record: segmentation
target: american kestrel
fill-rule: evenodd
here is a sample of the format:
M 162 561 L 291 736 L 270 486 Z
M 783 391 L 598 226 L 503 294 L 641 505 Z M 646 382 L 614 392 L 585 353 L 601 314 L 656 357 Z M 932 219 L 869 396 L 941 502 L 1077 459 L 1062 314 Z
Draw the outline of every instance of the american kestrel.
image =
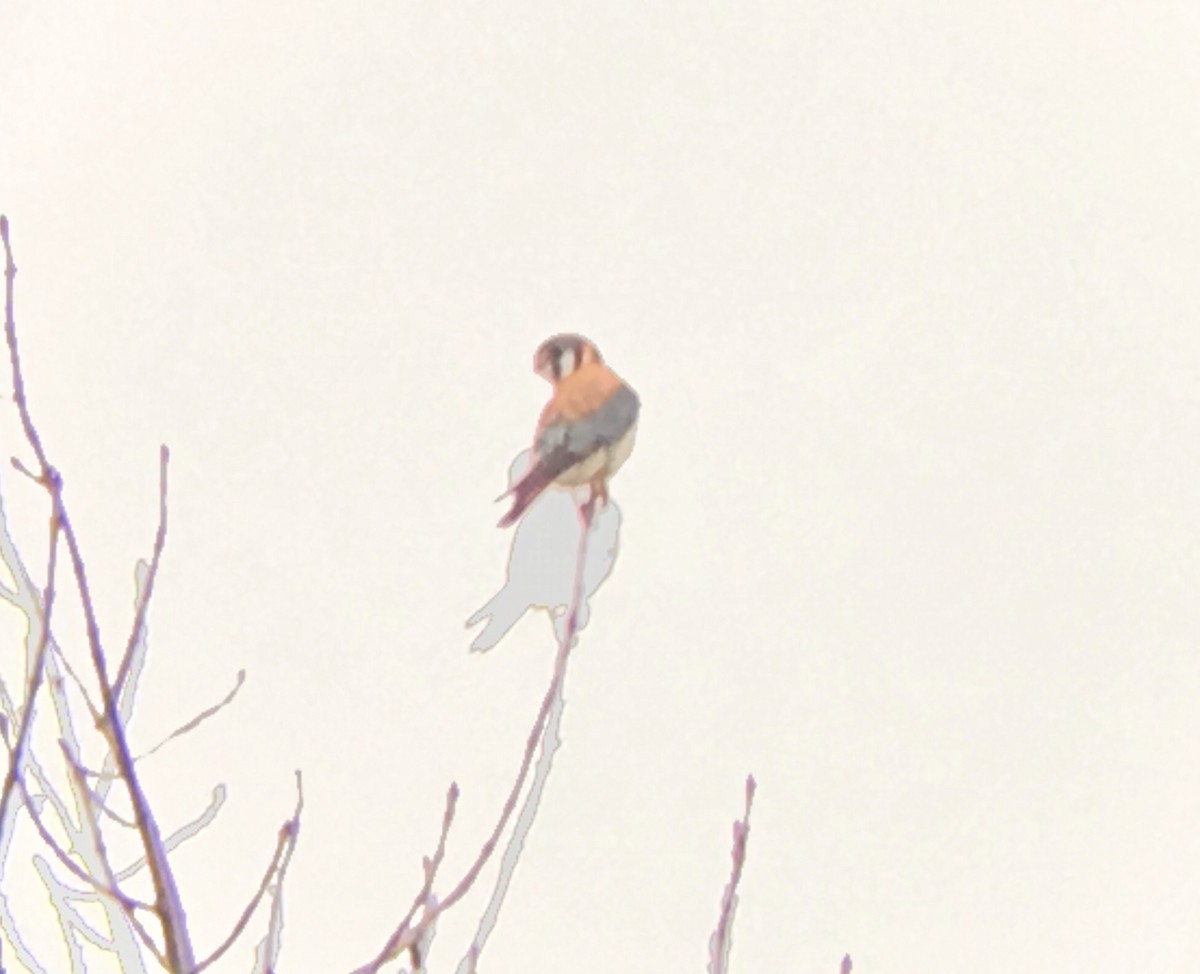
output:
M 541 343 L 534 356 L 534 371 L 552 384 L 554 390 L 537 423 L 533 447 L 534 461 L 528 472 L 498 499 L 513 495 L 513 508 L 499 521 L 499 527 L 511 526 L 550 484 L 572 488 L 589 485 L 591 498 L 607 502 L 607 482 L 628 458 L 633 447 L 640 404 L 637 394 L 606 365 L 594 343 L 580 335 L 560 333 Z

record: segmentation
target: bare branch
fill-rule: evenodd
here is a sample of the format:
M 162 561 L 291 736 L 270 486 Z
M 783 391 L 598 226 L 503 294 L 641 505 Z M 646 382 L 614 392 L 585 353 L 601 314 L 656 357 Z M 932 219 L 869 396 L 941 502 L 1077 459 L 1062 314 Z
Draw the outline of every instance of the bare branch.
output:
M 102 782 L 106 779 L 103 775 L 85 768 L 80 762 L 65 739 L 60 738 L 59 743 L 65 762 L 70 770 L 74 792 L 83 803 L 88 817 L 97 822 L 95 815 L 97 811 L 108 817 L 112 821 L 126 828 L 136 830 L 136 824 L 108 808 L 106 801 L 88 783 L 88 777 L 95 778 Z M 102 836 L 97 828 L 97 839 L 101 854 L 105 855 L 102 845 Z
M 302 806 L 302 786 L 301 773 L 298 769 L 296 773 L 298 796 L 298 803 L 293 819 L 295 829 L 276 874 L 275 882 L 267 890 L 273 898 L 266 937 L 256 946 L 256 974 L 274 974 L 274 967 L 280 950 L 283 925 L 283 889 L 288 869 L 296 847 L 299 827 L 299 817 Z
M 129 671 L 135 646 L 143 632 L 146 615 L 152 594 L 166 538 L 167 524 L 167 477 L 169 457 L 169 450 L 165 444 L 160 446 L 159 521 L 148 573 L 136 608 L 134 621 L 117 674 L 112 686 L 113 695 L 119 698 Z
M 229 935 L 214 951 L 208 958 L 196 965 L 191 974 L 198 974 L 219 959 L 233 944 L 245 929 L 267 891 L 272 879 L 279 873 L 282 883 L 282 873 L 298 839 L 300 823 L 300 816 L 303 806 L 302 782 L 300 772 L 297 771 L 297 803 L 293 816 L 280 828 L 276 849 L 258 888 Z
M 37 804 L 26 788 L 22 781 L 20 787 L 26 810 L 44 844 L 51 850 L 62 865 L 75 877 L 98 891 L 110 897 L 131 913 L 135 909 L 142 909 L 154 913 L 153 905 L 127 896 L 114 885 L 110 886 L 92 875 L 77 864 L 52 834 L 42 820 Z
M 71 774 L 67 778 L 78 814 L 78 824 L 40 766 L 35 753 L 31 751 L 28 756 L 28 773 L 38 784 L 43 796 L 50 802 L 67 837 L 72 854 L 92 876 L 104 876 L 107 866 L 102 857 L 103 839 L 100 834 L 101 824 L 88 809 L 94 807 L 88 802 L 91 797 L 105 802 L 113 780 L 101 774 L 88 797 L 80 791 L 81 777 Z M 144 940 L 138 933 L 127 910 L 110 897 L 91 892 L 93 899 L 105 914 L 112 941 L 111 951 L 115 954 L 122 971 L 133 974 L 147 970 L 141 947 Z M 60 747 L 71 755 L 71 762 L 77 765 L 81 762 L 81 745 L 76 733 L 62 678 L 56 671 L 63 658 L 56 647 L 46 661 L 48 686 L 60 732 Z M 110 753 L 106 758 L 106 767 L 112 760 Z
M 83 892 L 68 887 L 57 878 L 43 857 L 35 856 L 35 866 L 53 902 L 73 959 L 72 970 L 87 971 L 71 934 L 73 930 L 79 932 L 92 944 L 104 950 L 113 950 L 116 945 L 114 940 L 101 935 L 73 908 L 72 899 L 90 900 L 97 895 L 116 901 L 122 913 L 160 964 L 166 967 L 166 959 L 146 930 L 123 899 L 129 899 L 120 894 L 114 897 L 112 891 L 99 888 L 94 878 L 89 875 L 83 877 L 94 889 L 93 893 Z M 153 906 L 130 901 L 134 905 L 153 912 Z
M 51 646 L 54 657 L 62 666 L 83 698 L 93 722 L 97 725 L 102 719 L 102 714 L 91 698 L 82 680 L 56 642 L 52 641 Z
M 16 338 L 14 311 L 14 282 L 17 269 L 12 256 L 9 232 L 9 224 L 6 216 L 0 215 L 0 236 L 5 252 L 5 271 L 6 287 L 5 320 L 6 336 L 9 349 L 13 375 L 14 400 L 18 407 L 20 419 L 27 439 L 32 446 L 42 468 L 42 475 L 44 478 L 48 466 L 38 433 L 32 422 L 26 403 L 23 376 L 20 369 Z
M 744 866 L 749 829 L 749 817 L 756 786 L 753 776 L 748 774 L 745 787 L 745 810 L 743 818 L 733 823 L 732 874 L 723 894 L 717 927 L 710 938 L 709 947 L 710 959 L 708 969 L 709 974 L 726 974 L 732 943 L 732 923 L 737 904 L 737 890 Z
M 439 864 L 457 795 L 457 786 L 451 786 L 438 854 L 433 862 L 426 860 L 426 881 L 409 911 L 400 922 L 376 958 L 355 970 L 352 974 L 377 974 L 383 964 L 409 950 L 415 970 L 420 970 L 424 962 L 416 946 L 422 942 L 424 933 L 435 923 L 438 917 L 462 898 L 469 890 L 490 858 L 513 813 L 529 772 L 538 743 L 542 740 L 553 704 L 561 691 L 570 650 L 575 639 L 588 536 L 594 511 L 594 497 L 579 508 L 581 536 L 571 600 L 565 630 L 556 655 L 552 679 L 545 693 L 527 740 L 518 773 L 497 822 L 474 862 L 450 893 L 441 902 L 430 902 L 433 877 Z M 427 903 L 421 918 L 414 926 L 411 921 L 422 901 Z M 479 951 L 476 947 L 473 957 L 478 958 Z
M 104 731 L 130 797 L 155 889 L 156 909 L 163 930 L 169 969 L 175 974 L 185 974 L 194 968 L 195 961 L 186 921 L 174 875 L 166 856 L 157 823 L 141 786 L 125 734 L 108 668 L 82 552 L 64 502 L 61 477 L 51 464 L 29 411 L 22 372 L 13 308 L 13 286 L 16 270 L 12 255 L 8 219 L 0 215 L 0 233 L 5 251 L 6 271 L 6 305 L 5 330 L 13 379 L 14 399 L 26 438 L 37 459 L 40 470 L 38 480 L 51 496 L 54 513 L 66 542 L 84 616 L 86 635 L 104 706 Z M 160 512 L 166 505 L 166 469 L 168 454 L 165 448 L 160 453 Z M 145 611 L 144 607 L 136 615 L 135 636 L 141 634 Z M 164 533 L 166 523 L 160 519 Z
M 553 757 L 561 742 L 559 732 L 565 705 L 562 682 L 560 681 L 542 737 L 541 753 L 534 771 L 533 780 L 501 858 L 500 867 L 492 893 L 484 910 L 467 953 L 459 962 L 456 974 L 470 974 L 474 969 L 490 934 L 498 921 L 499 914 L 534 822 L 553 763 Z
M 88 881 L 98 888 L 114 891 L 120 897 L 119 901 L 124 908 L 130 922 L 146 944 L 157 953 L 157 948 L 130 908 L 137 907 L 157 912 L 156 908 L 125 896 L 119 889 L 108 855 L 103 833 L 98 824 L 97 807 L 105 807 L 97 799 L 87 782 L 82 768 L 71 752 L 66 742 L 60 740 L 60 746 L 75 784 L 77 793 L 82 799 L 87 820 L 96 823 L 93 833 L 97 861 L 102 872 L 102 884 L 95 883 L 95 876 L 88 875 Z
M 356 970 L 353 974 L 373 974 L 385 963 L 398 956 L 416 942 L 417 938 L 413 933 L 411 922 L 419 908 L 430 905 L 431 889 L 444 856 L 448 833 L 455 814 L 459 791 L 457 784 L 452 782 L 447 794 L 440 835 L 434 856 L 423 860 L 424 881 L 407 912 L 374 960 Z
M 564 634 L 556 656 L 553 678 L 544 696 L 533 727 L 528 736 L 518 776 L 505 803 L 501 816 L 475 862 L 457 885 L 439 906 L 439 912 L 448 909 L 468 891 L 489 858 L 512 813 L 530 767 L 536 746 L 541 741 L 551 707 L 564 681 L 567 661 L 576 633 L 583 569 L 585 563 L 587 534 L 590 529 L 594 501 L 590 500 L 581 511 L 582 531 L 571 602 Z
M 36 697 L 42 684 L 45 670 L 45 659 L 50 637 L 50 626 L 55 597 L 55 575 L 57 564 L 59 525 L 56 514 L 52 513 L 50 521 L 50 538 L 47 573 L 47 583 L 43 600 L 45 608 L 41 620 L 41 631 L 35 655 L 35 662 L 26 693 L 21 722 L 15 743 L 10 749 L 9 765 L 0 796 L 0 830 L 4 829 L 9 804 L 16 787 L 22 779 L 23 764 L 35 713 Z
M 224 785 L 217 785 L 213 790 L 212 798 L 209 804 L 198 817 L 177 829 L 166 838 L 163 844 L 165 851 L 169 853 L 186 841 L 192 838 L 214 821 L 226 798 Z M 146 865 L 146 858 L 142 856 L 116 874 L 119 880 L 127 879 Z
M 231 703 L 245 682 L 246 673 L 244 669 L 238 671 L 236 684 L 232 690 L 218 703 L 206 709 L 183 725 L 175 730 L 149 750 L 138 756 L 135 760 L 141 760 L 155 753 L 172 740 L 187 733 Z

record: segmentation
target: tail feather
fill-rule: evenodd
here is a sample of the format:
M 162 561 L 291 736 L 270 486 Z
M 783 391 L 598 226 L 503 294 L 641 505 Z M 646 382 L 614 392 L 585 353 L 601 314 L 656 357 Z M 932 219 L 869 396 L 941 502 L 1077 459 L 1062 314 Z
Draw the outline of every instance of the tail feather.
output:
M 535 465 L 523 478 L 516 483 L 503 495 L 498 500 L 510 494 L 514 497 L 513 506 L 502 518 L 498 523 L 499 527 L 506 528 L 515 523 L 532 503 L 549 485 L 551 481 L 543 469 Z

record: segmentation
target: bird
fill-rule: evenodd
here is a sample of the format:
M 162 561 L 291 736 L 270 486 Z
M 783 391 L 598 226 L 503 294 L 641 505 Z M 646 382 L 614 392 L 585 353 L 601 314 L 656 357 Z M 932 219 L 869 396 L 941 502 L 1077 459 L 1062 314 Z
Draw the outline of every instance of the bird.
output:
M 586 511 L 595 500 L 607 504 L 607 483 L 632 453 L 641 401 L 633 389 L 608 367 L 595 344 L 580 334 L 564 333 L 548 337 L 534 353 L 533 370 L 552 384 L 553 392 L 538 420 L 533 441 L 533 461 L 528 471 L 496 500 L 513 497 L 512 507 L 498 522 L 503 529 L 515 523 L 535 500 L 552 484 L 569 488 L 590 487 Z

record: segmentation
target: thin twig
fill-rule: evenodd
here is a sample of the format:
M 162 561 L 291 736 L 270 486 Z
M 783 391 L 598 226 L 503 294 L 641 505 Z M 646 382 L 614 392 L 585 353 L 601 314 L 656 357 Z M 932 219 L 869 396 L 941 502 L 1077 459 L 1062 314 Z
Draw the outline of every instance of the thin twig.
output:
M 148 607 L 151 599 L 163 549 L 165 545 L 167 526 L 167 475 L 169 459 L 169 450 L 165 444 L 160 446 L 159 520 L 149 570 L 136 608 L 134 621 L 131 630 L 112 689 L 114 696 L 120 698 L 132 659 L 135 645 L 142 634 Z
M 62 865 L 75 877 L 116 902 L 125 910 L 131 914 L 133 910 L 138 909 L 154 913 L 154 905 L 129 896 L 114 885 L 109 885 L 97 878 L 74 862 L 70 855 L 59 843 L 43 822 L 31 795 L 22 781 L 19 785 L 27 812 L 44 844 L 51 850 Z
M 25 775 L 23 779 L 27 786 L 29 781 L 35 782 L 38 789 L 37 797 L 51 806 L 62 828 L 66 832 L 72 848 L 77 849 L 82 835 L 81 830 L 75 828 L 70 811 L 64 798 L 55 787 L 49 776 L 42 767 L 36 751 L 27 752 Z M 69 782 L 74 788 L 74 778 Z M 53 699 L 57 694 L 51 694 Z
M 54 657 L 62 666 L 83 698 L 93 722 L 98 725 L 102 719 L 102 715 L 98 707 L 94 703 L 81 678 L 77 673 L 66 656 L 56 642 L 52 642 L 51 647 Z
M 161 963 L 166 959 L 133 911 L 136 907 L 158 915 L 157 907 L 130 897 L 119 889 L 118 882 L 109 861 L 102 830 L 97 826 L 93 832 L 97 859 L 104 878 L 100 882 L 89 873 L 72 868 L 72 872 L 84 879 L 96 889 L 114 897 L 121 906 L 127 919 L 138 935 Z M 96 797 L 87 783 L 82 768 L 74 758 L 66 741 L 60 739 L 60 747 L 73 777 L 77 792 L 82 798 L 87 821 L 97 822 L 96 809 Z M 74 864 L 63 855 L 44 830 L 39 829 L 43 839 L 59 853 L 59 858 L 71 868 Z
M 300 772 L 296 771 L 298 796 L 296 808 L 291 818 L 284 823 L 279 832 L 276 849 L 257 890 L 228 936 L 208 957 L 193 968 L 191 974 L 198 974 L 219 959 L 234 943 L 245 929 L 269 888 L 272 879 L 279 873 L 281 882 L 286 863 L 298 839 L 301 813 L 303 806 L 303 796 Z
M 587 507 L 581 510 L 582 532 L 571 603 L 563 638 L 557 652 L 553 678 L 544 696 L 533 727 L 528 736 L 518 776 L 507 799 L 500 818 L 475 862 L 464 877 L 439 906 L 439 912 L 449 908 L 468 891 L 494 849 L 512 813 L 530 767 L 537 744 L 541 741 L 544 728 L 553 702 L 565 677 L 567 660 L 577 629 L 577 620 L 586 550 L 586 537 L 591 524 L 592 501 L 589 500 Z
M 291 860 L 297 845 L 295 834 L 286 851 L 277 871 L 275 881 L 270 890 L 272 902 L 268 924 L 267 934 L 256 948 L 256 959 L 260 951 L 263 962 L 261 974 L 275 974 L 274 965 L 278 956 L 283 925 L 283 890 Z M 302 796 L 301 772 L 297 769 L 296 774 L 298 793 Z M 295 817 L 298 829 L 300 807 L 298 805 Z
M 97 809 L 104 807 L 103 803 L 97 804 L 97 799 L 86 779 L 84 770 L 71 752 L 66 740 L 60 739 L 59 744 L 65 761 L 70 771 L 76 791 L 83 803 L 82 812 L 86 820 L 97 823 L 93 835 L 97 859 L 100 868 L 103 872 L 102 879 L 105 886 L 119 891 L 114 871 L 109 860 L 103 831 L 99 826 Z
M 243 686 L 246 676 L 246 670 L 238 670 L 236 685 L 220 702 L 211 706 L 169 734 L 153 747 L 138 756 L 135 760 L 141 760 L 155 753 L 172 740 L 189 732 L 230 704 Z
M 166 838 L 163 844 L 166 852 L 170 853 L 184 842 L 192 838 L 214 821 L 226 798 L 225 785 L 218 784 L 214 787 L 210 803 L 195 819 L 179 827 Z M 120 880 L 126 880 L 146 865 L 146 858 L 142 856 L 118 872 L 116 877 Z
M 461 959 L 457 968 L 457 974 L 469 974 L 475 967 L 490 935 L 496 924 L 507 893 L 534 822 L 553 764 L 554 755 L 561 743 L 560 732 L 562 717 L 565 710 L 564 684 L 560 682 L 542 735 L 541 752 L 533 773 L 532 781 L 504 850 L 493 889 L 481 916 L 467 954 Z
M 410 947 L 417 939 L 412 933 L 411 921 L 419 908 L 429 905 L 432 886 L 444 857 L 447 838 L 455 814 L 459 793 L 458 785 L 453 782 L 448 790 L 439 838 L 433 858 L 426 857 L 423 861 L 424 881 L 407 912 L 374 960 L 356 970 L 353 974 L 366 974 L 378 971 L 380 967 Z
M 64 760 L 72 772 L 72 782 L 75 787 L 75 792 L 87 805 L 86 810 L 91 820 L 96 821 L 95 812 L 98 811 L 117 824 L 136 831 L 136 823 L 125 818 L 108 808 L 106 801 L 88 784 L 88 778 L 94 778 L 102 782 L 105 776 L 84 767 L 72 752 L 71 746 L 61 737 L 59 741 Z M 102 845 L 102 835 L 97 827 L 98 847 Z M 101 854 L 105 851 L 100 847 Z
M 587 539 L 594 511 L 594 499 L 589 499 L 579 510 L 582 533 L 571 599 L 564 633 L 556 655 L 552 679 L 545 693 L 527 740 L 519 770 L 497 822 L 474 862 L 450 893 L 441 901 L 427 905 L 420 920 L 413 926 L 411 921 L 421 903 L 429 897 L 435 868 L 426 860 L 426 882 L 409 911 L 396 927 L 382 950 L 373 960 L 354 970 L 351 974 L 376 974 L 383 965 L 407 950 L 411 952 L 415 972 L 423 968 L 423 960 L 415 949 L 424 934 L 441 914 L 458 902 L 469 890 L 490 858 L 511 817 L 529 772 L 538 743 L 542 740 L 551 709 L 564 681 L 568 656 L 577 631 L 577 620 L 582 588 Z M 453 811 L 453 802 L 448 800 L 439 849 L 438 864 Z M 451 796 L 457 798 L 457 787 L 452 785 Z
M 710 960 L 708 967 L 709 974 L 726 974 L 732 943 L 732 923 L 737 904 L 737 890 L 744 867 L 749 829 L 749 817 L 756 786 L 753 776 L 748 774 L 745 787 L 745 810 L 743 818 L 735 821 L 733 826 L 732 873 L 722 898 L 718 923 L 709 943 Z
M 488 938 L 496 923 L 529 833 L 532 828 L 560 741 L 560 727 L 565 708 L 564 681 L 560 680 L 541 737 L 541 752 L 534 770 L 532 782 L 504 851 L 493 890 L 481 917 L 467 954 L 460 961 L 455 974 L 470 974 L 475 970 Z M 582 597 L 582 568 L 586 562 L 586 548 L 591 528 L 592 506 L 586 505 L 579 510 L 581 528 L 572 601 L 567 620 L 565 638 L 569 646 L 574 642 L 577 625 L 576 613 Z
M 10 749 L 10 759 L 0 798 L 0 830 L 3 830 L 7 817 L 8 807 L 17 785 L 22 779 L 23 765 L 33 723 L 37 695 L 43 681 L 47 648 L 50 642 L 50 625 L 55 599 L 55 577 L 57 562 L 59 523 L 56 514 L 52 512 L 50 520 L 50 539 L 47 572 L 47 583 L 43 599 L 42 624 L 33 669 L 26 692 L 21 722 L 14 745 Z

